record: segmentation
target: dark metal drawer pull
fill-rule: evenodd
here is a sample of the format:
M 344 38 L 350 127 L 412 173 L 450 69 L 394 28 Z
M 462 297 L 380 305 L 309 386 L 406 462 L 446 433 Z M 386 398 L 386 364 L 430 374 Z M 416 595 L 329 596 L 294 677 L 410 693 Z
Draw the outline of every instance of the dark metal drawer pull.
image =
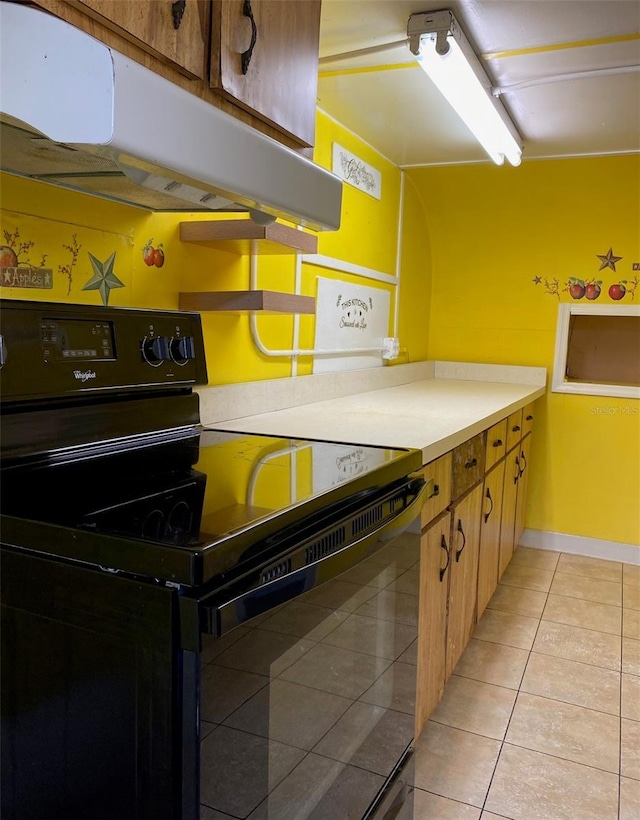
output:
M 176 2 L 173 2 L 171 6 L 172 20 L 173 26 L 175 30 L 179 29 L 184 13 L 186 4 L 186 0 L 176 0 Z
M 515 459 L 516 473 L 514 477 L 514 484 L 518 484 L 517 483 L 521 475 L 519 457 L 518 459 L 517 455 Z
M 517 477 L 521 477 L 524 473 L 526 469 L 527 463 L 526 458 L 524 452 L 521 452 L 521 456 L 522 460 L 524 463 L 523 467 L 519 470 L 519 476 Z
M 428 497 L 428 499 L 430 499 L 439 495 L 440 491 L 439 485 L 435 484 L 434 483 L 433 489 L 431 493 Z
M 444 534 L 441 537 L 441 547 L 445 552 L 447 557 L 445 567 L 440 569 L 440 582 L 442 582 L 444 578 L 446 572 L 449 566 L 450 560 L 450 551 L 447 545 L 446 540 Z
M 465 467 L 466 469 L 470 469 L 476 466 L 477 466 L 478 462 L 477 458 L 474 457 L 469 461 L 465 463 Z
M 495 448 L 503 446 L 503 441 L 500 439 L 498 439 L 494 441 L 492 446 Z
M 527 421 L 532 421 L 534 418 L 534 416 L 532 415 L 527 415 L 525 419 Z
M 462 536 L 463 540 L 462 546 L 456 553 L 456 562 L 458 562 L 462 553 L 466 546 L 466 536 L 464 532 L 461 519 L 458 519 L 457 530 Z
M 512 432 L 519 432 L 521 429 L 522 428 L 518 425 L 516 425 L 512 428 Z
M 494 502 L 491 496 L 490 489 L 488 486 L 486 492 L 486 498 L 490 501 L 491 506 L 488 512 L 484 516 L 485 525 L 486 524 L 494 508 Z
M 250 21 L 252 33 L 250 44 L 247 50 L 241 54 L 241 62 L 242 74 L 246 76 L 257 39 L 257 28 L 252 9 L 250 0 L 244 0 L 243 9 L 243 16 L 248 17 Z

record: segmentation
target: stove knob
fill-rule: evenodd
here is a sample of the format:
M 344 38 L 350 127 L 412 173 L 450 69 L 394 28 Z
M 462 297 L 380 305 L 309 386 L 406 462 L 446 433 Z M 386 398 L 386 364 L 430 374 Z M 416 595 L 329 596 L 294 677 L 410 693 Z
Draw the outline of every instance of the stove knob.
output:
M 142 356 L 145 361 L 153 366 L 159 366 L 163 361 L 170 359 L 169 348 L 169 342 L 167 337 L 159 336 L 151 338 L 146 338 L 142 341 L 141 348 Z
M 185 365 L 187 361 L 195 359 L 195 349 L 193 336 L 185 336 L 183 337 L 176 337 L 172 338 L 169 347 L 171 357 L 177 365 Z

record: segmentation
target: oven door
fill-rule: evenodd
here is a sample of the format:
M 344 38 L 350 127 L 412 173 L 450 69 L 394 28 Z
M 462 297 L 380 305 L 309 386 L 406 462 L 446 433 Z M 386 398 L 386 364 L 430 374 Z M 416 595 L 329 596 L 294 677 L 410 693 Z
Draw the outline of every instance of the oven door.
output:
M 238 626 L 220 637 L 203 636 L 200 696 L 200 818 L 249 818 L 253 820 L 359 820 L 365 817 L 389 820 L 410 814 L 412 783 L 407 781 L 414 726 L 420 539 L 419 514 L 427 488 L 423 485 L 391 521 L 341 550 L 331 553 L 289 578 L 276 580 L 282 596 L 270 596 L 272 607 L 245 621 L 244 616 L 266 599 L 259 588 L 215 606 L 216 613 L 205 612 L 204 623 L 228 623 L 225 613 L 232 609 Z M 306 574 L 314 580 L 296 585 Z M 206 599 L 199 604 L 206 611 Z

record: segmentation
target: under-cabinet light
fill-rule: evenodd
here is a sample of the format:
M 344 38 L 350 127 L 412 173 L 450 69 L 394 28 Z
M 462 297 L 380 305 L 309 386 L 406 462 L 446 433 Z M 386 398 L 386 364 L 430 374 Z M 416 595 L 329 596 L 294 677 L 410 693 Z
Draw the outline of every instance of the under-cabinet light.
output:
M 410 15 L 407 32 L 411 51 L 432 81 L 468 127 L 494 162 L 501 165 L 505 158 L 515 167 L 521 163 L 522 148 L 520 136 L 501 102 L 492 96 L 490 81 L 451 11 L 444 10 Z

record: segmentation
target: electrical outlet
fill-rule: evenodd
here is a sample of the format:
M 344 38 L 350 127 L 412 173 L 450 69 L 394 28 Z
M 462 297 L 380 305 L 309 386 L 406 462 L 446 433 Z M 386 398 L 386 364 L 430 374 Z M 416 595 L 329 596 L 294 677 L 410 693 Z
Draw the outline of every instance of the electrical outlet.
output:
M 382 358 L 385 360 L 395 359 L 399 357 L 400 347 L 400 343 L 398 338 L 386 337 L 383 340 L 383 345 Z

